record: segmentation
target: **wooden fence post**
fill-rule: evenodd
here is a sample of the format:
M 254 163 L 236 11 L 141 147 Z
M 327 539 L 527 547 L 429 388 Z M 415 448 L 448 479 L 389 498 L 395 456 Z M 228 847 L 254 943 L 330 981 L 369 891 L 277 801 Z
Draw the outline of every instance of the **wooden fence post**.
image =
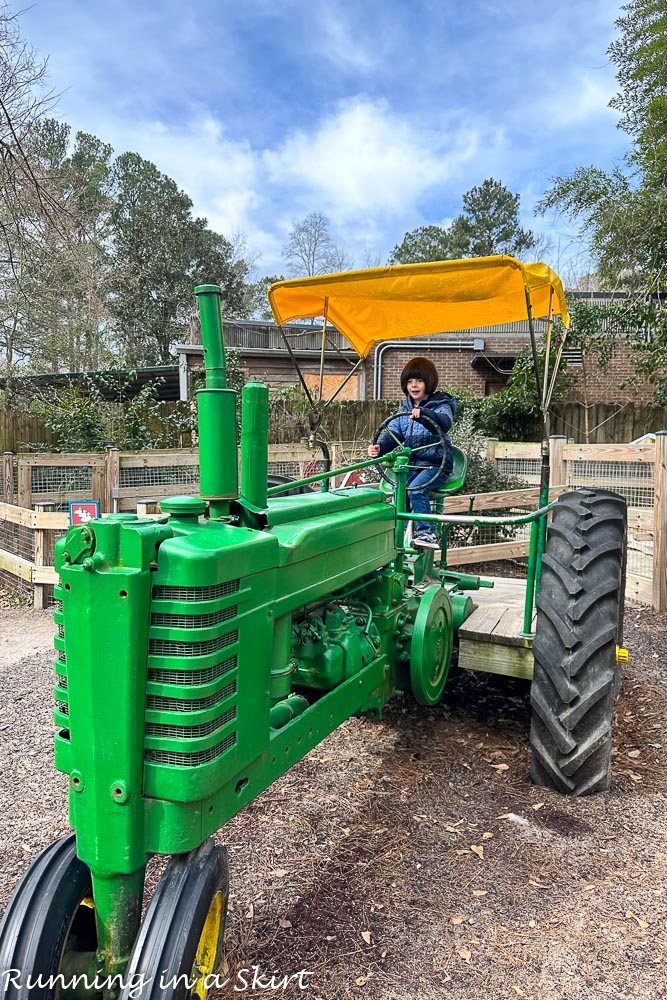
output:
M 32 466 L 23 462 L 18 458 L 18 506 L 28 509 L 32 508 Z
M 3 502 L 10 504 L 14 504 L 13 462 L 14 454 L 12 451 L 4 451 L 3 456 L 2 490 Z
M 118 448 L 110 448 L 105 455 L 105 477 L 104 504 L 103 511 L 109 513 L 117 511 L 118 503 L 118 494 L 120 483 L 120 462 L 119 457 L 120 453 Z
M 47 529 L 37 526 L 34 535 L 34 567 L 40 567 L 46 566 L 46 555 Z M 33 583 L 33 605 L 36 610 L 43 610 L 45 606 L 45 584 L 41 583 Z M 43 512 L 52 511 L 55 507 L 55 503 L 51 501 L 44 501 L 35 503 L 35 509 L 38 514 Z
M 106 484 L 106 468 L 103 460 L 97 464 L 93 464 L 91 474 L 91 499 L 99 501 L 102 511 L 105 500 Z
M 563 457 L 563 452 L 567 439 L 565 435 L 552 435 L 549 439 L 550 484 L 551 487 L 558 486 L 563 486 L 567 484 L 567 464 Z
M 149 498 L 137 502 L 137 514 L 141 517 L 151 514 L 160 512 L 159 500 Z
M 498 443 L 498 438 L 488 438 L 486 441 L 486 460 L 490 463 L 495 467 L 496 461 L 496 446 Z
M 660 612 L 667 611 L 667 431 L 663 430 L 656 433 L 655 448 L 654 481 L 654 530 L 653 553 L 653 608 Z

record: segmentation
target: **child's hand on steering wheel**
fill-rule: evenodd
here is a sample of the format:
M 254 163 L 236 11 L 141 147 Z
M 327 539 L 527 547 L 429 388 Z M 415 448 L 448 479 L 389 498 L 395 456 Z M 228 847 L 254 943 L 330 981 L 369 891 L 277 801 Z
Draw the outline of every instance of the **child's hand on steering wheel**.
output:
M 380 444 L 372 444 L 368 446 L 368 454 L 370 458 L 375 458 L 380 456 Z

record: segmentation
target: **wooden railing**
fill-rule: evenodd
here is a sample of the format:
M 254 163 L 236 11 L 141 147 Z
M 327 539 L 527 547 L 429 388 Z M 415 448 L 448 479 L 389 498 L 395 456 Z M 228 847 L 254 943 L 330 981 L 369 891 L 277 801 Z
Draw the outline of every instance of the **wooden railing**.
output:
M 56 582 L 52 550 L 56 539 L 68 529 L 69 513 L 55 508 L 70 499 L 99 499 L 102 511 L 152 509 L 149 505 L 176 493 L 198 493 L 198 456 L 194 450 L 161 453 L 149 452 L 73 455 L 3 456 L 3 500 L 0 504 L 0 574 L 32 591 L 36 608 L 45 605 L 47 589 Z M 659 432 L 654 440 L 635 445 L 572 445 L 563 438 L 551 438 L 550 445 L 552 496 L 575 486 L 605 486 L 624 494 L 628 500 L 629 554 L 626 596 L 667 612 L 667 433 Z M 534 509 L 538 503 L 540 444 L 488 443 L 488 456 L 508 470 L 534 485 L 526 489 L 450 497 L 446 502 L 445 513 L 481 512 L 502 509 Z M 453 566 L 525 558 L 528 551 L 528 540 L 521 538 L 491 543 L 452 545 L 448 552 L 448 564 Z M 317 472 L 319 453 L 304 446 L 270 445 L 269 453 L 270 469 L 296 478 Z M 34 478 L 34 470 L 83 469 L 89 472 L 90 491 L 34 489 L 49 485 L 48 478 Z M 332 446 L 334 468 L 347 463 L 361 447 L 349 442 Z M 141 484 L 130 485 L 137 470 L 153 470 Z M 178 475 L 166 470 L 187 470 L 187 475 Z
M 654 437 L 635 444 L 609 444 L 591 445 L 575 444 L 562 437 L 550 438 L 551 483 L 565 486 L 569 489 L 585 486 L 605 487 L 626 497 L 628 507 L 628 569 L 626 581 L 626 597 L 667 612 L 667 432 L 659 431 Z M 488 445 L 488 457 L 499 465 L 503 472 L 514 474 L 525 481 L 537 483 L 539 479 L 540 445 L 536 443 L 508 443 L 491 441 Z

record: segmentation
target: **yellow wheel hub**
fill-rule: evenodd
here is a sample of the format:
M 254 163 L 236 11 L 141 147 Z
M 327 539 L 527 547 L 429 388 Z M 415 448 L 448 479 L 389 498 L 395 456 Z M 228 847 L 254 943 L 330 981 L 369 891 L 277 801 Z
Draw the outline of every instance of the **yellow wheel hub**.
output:
M 191 997 L 197 997 L 201 1000 L 205 1000 L 209 989 L 205 984 L 206 978 L 215 972 L 221 934 L 224 903 L 222 892 L 218 892 L 211 903 L 198 945 L 191 977 L 196 981 L 191 993 Z

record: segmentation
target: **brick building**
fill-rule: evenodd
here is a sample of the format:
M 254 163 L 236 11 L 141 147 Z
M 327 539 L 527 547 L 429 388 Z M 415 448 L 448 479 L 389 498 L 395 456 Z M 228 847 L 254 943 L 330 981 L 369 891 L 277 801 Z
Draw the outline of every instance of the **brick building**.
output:
M 398 341 L 379 347 L 368 360 L 372 370 L 370 381 L 374 390 L 366 398 L 400 398 L 400 372 L 407 361 L 418 354 L 432 360 L 438 370 L 441 386 L 455 388 L 464 387 L 477 396 L 489 395 L 504 387 L 519 354 L 530 346 L 528 321 L 518 323 L 474 329 L 461 334 L 450 333 L 418 340 Z M 588 403 L 649 403 L 653 390 L 647 384 L 638 393 L 631 387 L 620 386 L 634 374 L 630 348 L 626 341 L 618 338 L 606 372 L 589 363 L 586 372 Z M 564 353 L 571 374 L 581 376 L 583 372 L 580 349 L 566 349 Z M 623 298 L 622 293 L 575 293 L 568 293 L 573 298 L 583 298 L 592 302 L 607 303 L 613 298 Z M 569 397 L 576 401 L 583 401 L 584 395 L 580 376 Z M 537 336 L 546 329 L 545 320 L 534 320 Z
M 294 364 L 279 328 L 273 322 L 225 320 L 224 325 L 224 339 L 226 348 L 237 351 L 248 378 L 262 380 L 274 389 L 292 386 L 299 383 Z M 289 324 L 287 331 L 291 350 L 310 389 L 315 389 L 319 384 L 322 332 L 317 326 Z M 328 334 L 329 345 L 325 353 L 324 386 L 326 398 L 346 378 L 359 359 L 357 354 L 337 331 L 329 327 Z M 181 399 L 190 395 L 193 374 L 203 368 L 203 350 L 200 332 L 191 333 L 191 339 L 200 342 L 176 345 L 178 362 Z M 336 398 L 345 399 L 366 399 L 366 365 L 360 365 Z

